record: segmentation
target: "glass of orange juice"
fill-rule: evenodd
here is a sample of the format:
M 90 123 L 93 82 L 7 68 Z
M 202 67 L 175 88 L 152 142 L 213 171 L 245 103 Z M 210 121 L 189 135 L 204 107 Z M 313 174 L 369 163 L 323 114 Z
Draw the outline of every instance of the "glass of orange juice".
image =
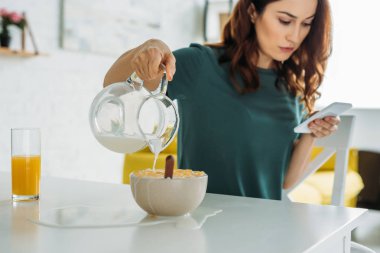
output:
M 40 130 L 37 128 L 13 128 L 11 131 L 11 143 L 12 187 L 12 199 L 15 201 L 38 200 L 39 198 L 41 163 L 41 145 Z

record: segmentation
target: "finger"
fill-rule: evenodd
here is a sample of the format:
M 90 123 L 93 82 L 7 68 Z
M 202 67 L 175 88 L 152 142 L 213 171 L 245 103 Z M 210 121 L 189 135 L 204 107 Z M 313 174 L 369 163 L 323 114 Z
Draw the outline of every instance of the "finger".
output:
M 314 124 L 309 127 L 310 129 L 316 132 L 318 132 L 320 133 L 319 136 L 325 136 L 330 135 L 337 130 L 337 126 L 336 125 L 332 125 L 329 127 L 327 127 L 319 125 Z
M 143 54 L 140 54 L 132 60 L 132 68 L 135 73 L 143 80 L 147 80 L 146 71 L 143 67 L 147 65 L 146 60 L 146 59 Z
M 311 129 L 311 135 L 316 138 L 321 138 L 322 137 L 320 132 L 314 129 Z
M 330 132 L 324 129 L 318 130 L 313 129 L 312 132 L 314 136 L 318 138 L 322 138 L 329 135 L 330 133 Z
M 336 125 L 338 125 L 340 122 L 341 121 L 339 116 L 330 116 L 323 118 L 330 123 Z
M 161 76 L 162 74 L 162 70 L 161 72 L 160 67 L 161 57 L 154 57 L 149 59 L 151 60 L 149 61 L 147 66 L 149 73 L 149 80 L 152 80 L 157 78 Z
M 145 80 L 146 79 L 145 74 L 145 72 L 141 64 L 137 64 L 139 65 L 136 65 L 135 70 L 136 73 L 138 77 L 139 77 L 143 80 Z
M 162 58 L 162 55 L 161 50 L 155 47 L 149 47 L 138 54 L 133 61 L 133 66 L 135 66 L 136 72 L 142 80 L 151 80 L 156 78 L 157 76 L 157 69 L 158 63 L 154 66 L 156 62 L 160 62 Z
M 325 137 L 330 135 L 334 132 L 336 131 L 337 127 L 338 126 L 334 126 L 334 128 L 332 129 L 326 129 L 324 128 L 316 130 L 317 129 L 313 129 L 312 132 L 316 137 L 320 138 Z
M 149 58 L 147 58 L 145 62 L 144 60 L 144 64 L 141 64 L 140 69 L 142 69 L 144 75 L 144 79 L 142 80 L 147 81 L 148 81 L 152 79 L 152 74 L 150 69 L 151 62 Z
M 155 47 L 152 47 L 148 49 L 149 57 L 149 65 L 148 65 L 150 77 L 151 80 L 157 78 L 157 77 L 162 75 L 163 72 L 161 68 L 160 69 L 160 65 L 164 57 L 164 55 L 163 51 L 159 48 Z
M 333 125 L 332 128 L 329 129 L 331 133 L 336 132 L 338 130 L 338 126 L 337 125 Z
M 323 126 L 321 127 L 328 129 L 330 131 L 336 131 L 338 128 L 338 124 L 340 123 L 340 119 L 335 117 L 330 117 L 332 118 L 324 118 L 319 124 L 319 126 Z
M 320 131 L 322 129 L 321 126 L 317 125 L 314 121 L 312 122 L 308 125 L 308 126 L 310 130 L 315 131 Z
M 166 71 L 168 78 L 169 81 L 172 81 L 174 75 L 176 71 L 176 60 L 173 54 L 171 53 L 170 53 L 165 56 L 164 62 L 163 62 L 166 67 Z
M 321 128 L 324 128 L 329 129 L 334 125 L 328 122 L 328 121 L 321 119 L 317 119 L 312 122 Z
M 331 135 L 331 131 L 327 129 L 322 129 L 320 132 L 321 136 L 324 137 Z

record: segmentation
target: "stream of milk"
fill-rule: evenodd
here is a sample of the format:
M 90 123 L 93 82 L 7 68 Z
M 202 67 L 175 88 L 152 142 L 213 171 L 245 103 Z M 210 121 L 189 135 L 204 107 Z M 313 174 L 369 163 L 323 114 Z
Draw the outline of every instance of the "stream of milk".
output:
M 162 143 L 160 139 L 156 138 L 151 138 L 153 139 L 148 139 L 148 145 L 151 151 L 154 155 L 154 160 L 153 166 L 152 168 L 154 172 L 156 164 L 159 154 L 162 150 Z

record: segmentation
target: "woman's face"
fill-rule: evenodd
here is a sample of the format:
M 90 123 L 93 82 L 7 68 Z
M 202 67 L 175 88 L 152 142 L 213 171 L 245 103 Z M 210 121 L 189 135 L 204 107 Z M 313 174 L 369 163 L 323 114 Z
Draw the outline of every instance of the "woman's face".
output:
M 252 4 L 248 11 L 251 16 L 255 26 L 259 47 L 259 57 L 257 65 L 262 68 L 269 68 L 273 66 L 273 60 L 278 61 L 285 61 L 297 50 L 309 32 L 317 7 L 317 0 L 280 0 L 267 5 L 261 15 L 256 12 Z

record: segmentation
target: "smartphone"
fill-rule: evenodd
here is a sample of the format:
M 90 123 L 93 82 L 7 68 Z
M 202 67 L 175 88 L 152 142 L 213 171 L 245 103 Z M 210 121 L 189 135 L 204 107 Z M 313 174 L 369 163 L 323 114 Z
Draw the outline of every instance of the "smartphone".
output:
M 352 104 L 348 103 L 336 102 L 334 102 L 313 115 L 302 123 L 294 128 L 294 132 L 297 133 L 311 133 L 311 131 L 308 127 L 308 124 L 312 121 L 319 118 L 319 119 L 323 119 L 324 117 L 331 116 L 338 116 L 340 115 L 351 108 L 352 108 Z

